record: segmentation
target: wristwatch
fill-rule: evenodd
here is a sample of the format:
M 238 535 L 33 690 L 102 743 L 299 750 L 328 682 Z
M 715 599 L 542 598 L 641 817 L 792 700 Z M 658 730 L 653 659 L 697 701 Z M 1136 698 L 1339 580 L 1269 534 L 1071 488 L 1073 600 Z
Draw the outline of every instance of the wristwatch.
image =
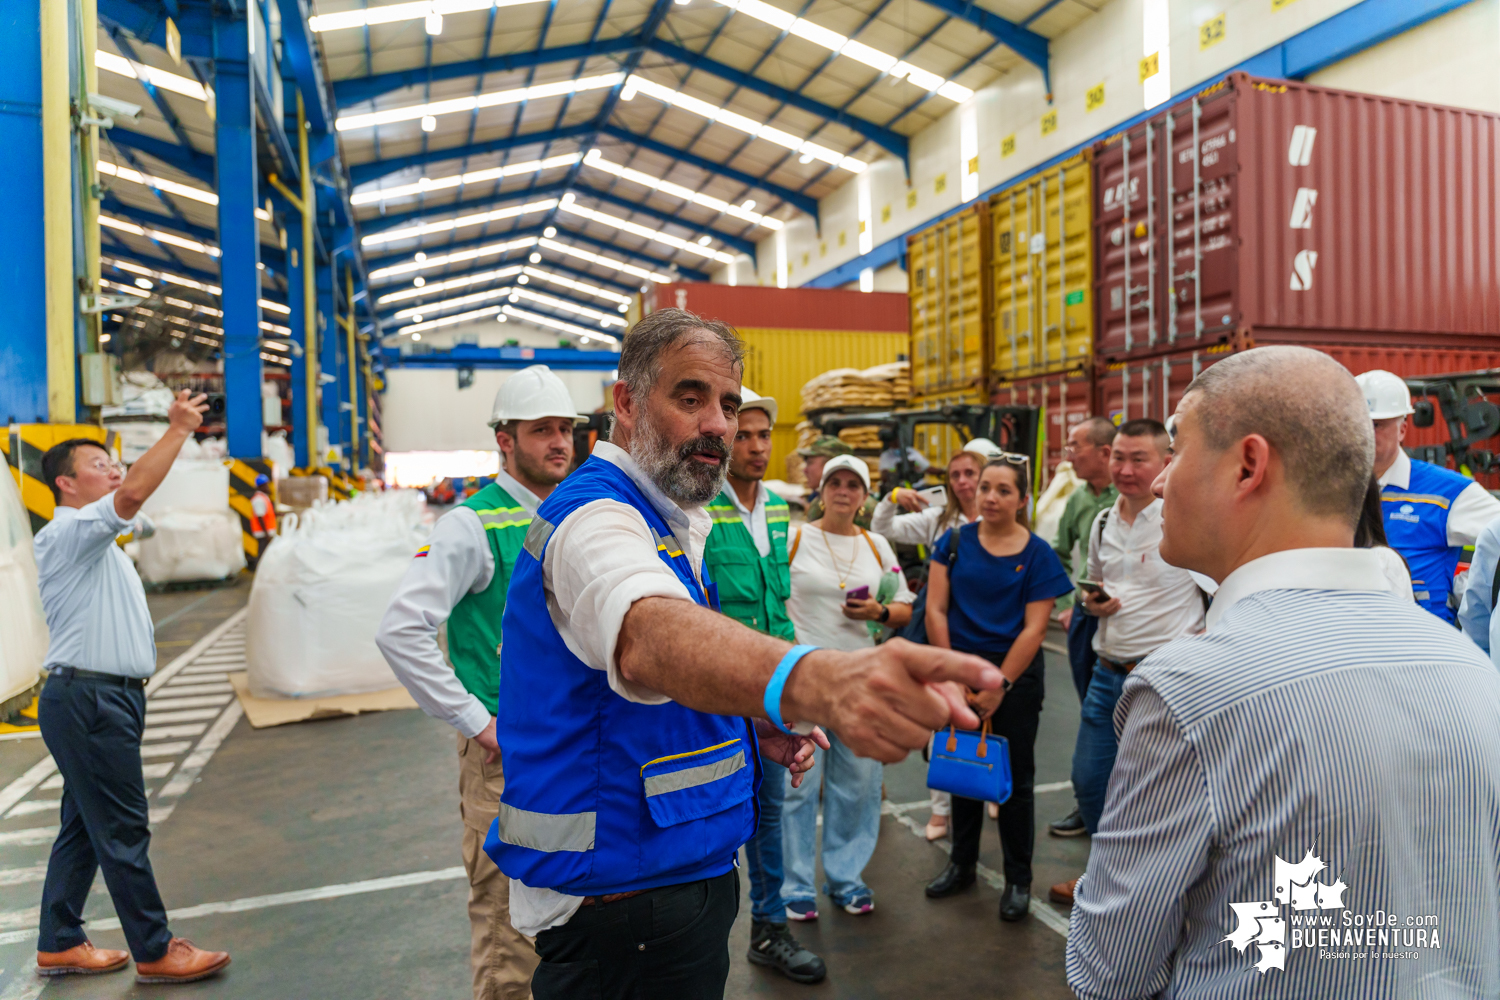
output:
M 887 622 L 890 616 L 890 609 L 889 605 L 882 605 L 882 611 L 878 619 L 879 622 L 883 624 Z
M 1002 673 L 1002 680 L 1001 689 L 1003 693 L 1008 693 L 1014 686 L 1015 682 L 1006 677 Z

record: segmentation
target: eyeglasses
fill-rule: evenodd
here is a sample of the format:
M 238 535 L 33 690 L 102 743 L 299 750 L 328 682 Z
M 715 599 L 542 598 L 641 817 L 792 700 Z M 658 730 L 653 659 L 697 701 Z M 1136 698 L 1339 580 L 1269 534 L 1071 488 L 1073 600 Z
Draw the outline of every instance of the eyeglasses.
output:
M 85 467 L 94 472 L 107 474 L 112 471 L 124 471 L 124 466 L 112 459 L 97 459 L 85 465 Z

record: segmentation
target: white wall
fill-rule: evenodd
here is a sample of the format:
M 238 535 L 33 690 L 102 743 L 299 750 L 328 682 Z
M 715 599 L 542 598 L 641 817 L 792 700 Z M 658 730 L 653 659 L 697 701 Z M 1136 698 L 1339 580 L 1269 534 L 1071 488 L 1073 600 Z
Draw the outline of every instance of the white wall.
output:
M 382 428 L 387 452 L 472 450 L 498 450 L 487 424 L 496 391 L 516 370 L 476 369 L 473 386 L 459 391 L 456 372 L 453 368 L 391 368 L 385 372 L 386 389 L 382 401 Z M 610 370 L 557 370 L 580 413 L 591 413 L 603 405 L 603 385 L 612 379 Z
M 1039 71 L 1025 63 L 978 92 L 971 102 L 978 120 L 979 191 L 986 191 L 1146 110 L 1138 68 L 1143 52 L 1143 0 L 1110 0 L 1099 11 L 1051 42 L 1054 101 L 1048 106 Z M 737 270 L 736 283 L 774 285 L 780 280 L 795 287 L 859 255 L 858 196 L 861 182 L 870 184 L 872 245 L 876 246 L 962 203 L 959 143 L 960 106 L 910 139 L 911 181 L 899 161 L 888 155 L 874 161 L 861 177 L 852 176 L 820 202 L 822 234 L 809 217 L 800 215 L 759 243 L 753 280 L 747 263 Z M 1500 111 L 1500 0 L 1480 0 L 1315 75 L 1311 82 Z M 1273 11 L 1270 0 L 1169 0 L 1168 14 L 1171 37 L 1169 94 L 1177 94 L 1352 6 L 1358 0 L 1294 0 Z M 1222 40 L 1200 49 L 1199 27 L 1222 13 L 1226 21 Z M 1086 111 L 1086 93 L 1101 82 L 1106 90 L 1103 105 Z M 1042 116 L 1056 110 L 1056 131 L 1041 135 Z M 1014 152 L 1002 158 L 1002 141 L 1014 135 Z M 897 290 L 888 276 L 876 287 Z M 728 280 L 723 270 L 714 280 Z

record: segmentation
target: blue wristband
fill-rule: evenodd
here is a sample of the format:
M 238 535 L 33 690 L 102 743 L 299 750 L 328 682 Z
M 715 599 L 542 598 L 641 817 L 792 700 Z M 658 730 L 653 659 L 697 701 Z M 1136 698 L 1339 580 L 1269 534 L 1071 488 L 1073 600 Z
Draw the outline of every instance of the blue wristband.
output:
M 783 722 L 780 709 L 783 691 L 786 681 L 793 669 L 804 656 L 820 648 L 809 645 L 798 645 L 791 648 L 784 656 L 777 666 L 765 690 L 764 697 L 764 707 L 770 721 L 783 731 L 791 731 Z

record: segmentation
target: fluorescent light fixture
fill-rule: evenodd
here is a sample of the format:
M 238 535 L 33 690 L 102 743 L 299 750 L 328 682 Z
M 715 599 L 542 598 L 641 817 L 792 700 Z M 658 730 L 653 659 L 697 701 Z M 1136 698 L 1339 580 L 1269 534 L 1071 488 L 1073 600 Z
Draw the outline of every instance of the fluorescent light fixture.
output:
M 484 308 L 437 319 L 411 324 L 397 331 L 395 335 L 414 334 L 414 339 L 419 339 L 420 331 L 466 322 L 497 314 L 500 310 L 501 306 L 490 306 Z
M 363 114 L 341 116 L 336 121 L 336 131 L 343 131 L 468 111 L 552 97 L 565 96 L 580 91 L 610 88 L 622 82 L 623 74 L 611 73 L 476 95 Z
M 605 312 L 532 290 L 518 287 L 510 300 L 514 302 L 516 297 L 592 319 L 605 327 L 611 326 L 626 327 L 626 322 L 616 314 Z
M 672 278 L 668 275 L 655 272 L 599 255 L 583 249 L 562 244 L 544 237 L 539 242 L 543 247 L 623 273 L 627 273 L 640 278 L 661 283 L 671 282 Z
M 597 297 L 618 304 L 623 308 L 628 307 L 631 301 L 630 296 L 586 282 L 572 279 L 539 268 L 528 266 L 524 268 L 525 276 L 533 277 L 545 282 Z
M 426 15 L 425 22 L 426 33 L 431 36 L 441 35 L 443 30 L 443 15 L 435 10 L 433 10 Z
M 436 117 L 431 115 L 423 115 L 420 121 L 422 131 L 429 133 L 435 131 L 437 124 Z
M 108 257 L 100 257 L 101 265 L 144 276 L 163 282 L 195 289 L 217 296 L 223 292 L 219 286 L 200 282 L 169 272 L 151 269 L 131 262 Z M 168 297 L 164 301 L 175 305 L 209 313 L 216 316 L 221 316 L 223 312 L 208 306 Z M 261 309 L 283 315 L 290 315 L 289 306 L 262 298 L 257 301 Z
M 544 230 L 543 235 L 547 238 L 552 238 L 556 236 L 557 232 L 556 228 L 552 226 L 547 226 Z
M 427 224 L 419 224 L 364 237 L 361 242 L 362 246 L 371 246 L 438 233 L 446 232 L 528 214 L 549 210 L 560 205 L 557 197 L 454 218 Z
M 573 194 L 569 192 L 556 204 L 560 211 L 575 215 L 709 259 L 728 264 L 733 263 L 735 258 L 730 254 L 710 249 L 693 242 L 679 238 L 655 229 L 594 210 L 585 208 L 577 203 Z
M 754 137 L 765 139 L 791 150 L 857 174 L 867 168 L 867 163 L 736 113 L 633 74 L 628 78 L 620 96 L 622 100 L 630 100 L 638 93 L 698 115 L 708 120 L 734 128 Z
M 528 276 L 522 273 L 517 279 L 517 283 L 521 285 L 527 284 L 529 280 Z
M 419 275 L 413 279 L 413 287 L 420 289 L 425 287 L 426 281 L 424 277 Z
M 215 257 L 221 256 L 219 248 L 212 246 L 174 234 L 138 225 L 100 213 L 98 220 L 101 225 L 120 231 L 129 233 L 210 256 Z
M 421 341 L 421 332 L 415 332 L 411 334 L 413 342 Z
M 135 170 L 104 161 L 97 161 L 96 168 L 100 174 L 114 177 L 120 180 L 138 184 L 171 194 L 177 195 L 209 205 L 218 205 L 218 195 L 211 191 L 153 177 Z
M 158 88 L 187 96 L 205 102 L 208 95 L 203 86 L 196 80 L 130 61 L 116 54 L 96 48 L 95 55 L 95 67 L 129 78 L 142 80 Z
M 825 48 L 836 55 L 848 57 L 880 71 L 895 79 L 906 79 L 914 85 L 960 104 L 974 96 L 973 91 L 952 81 L 946 81 L 939 75 L 923 70 L 895 57 L 759 0 L 717 0 L 725 6 Z
M 510 277 L 521 273 L 522 265 L 515 265 L 499 269 L 462 276 L 429 285 L 421 289 L 407 289 L 381 296 L 376 301 L 378 305 L 404 301 L 485 282 Z
M 685 201 L 765 227 L 774 231 L 782 228 L 782 222 L 751 211 L 755 203 L 751 200 L 738 207 L 714 197 L 703 194 L 634 169 L 605 160 L 600 150 L 594 148 L 584 159 L 585 165 Z
M 553 168 L 573 165 L 581 159 L 581 153 L 572 153 L 540 160 L 534 160 L 437 179 L 423 178 L 417 182 L 356 194 L 350 198 L 351 204 L 356 207 L 408 196 L 440 191 Z
M 312 31 L 320 32 L 412 20 L 426 20 L 428 34 L 440 34 L 442 15 L 509 7 L 539 0 L 418 0 L 418 1 L 377 6 L 309 17 L 308 24 Z M 433 32 L 431 19 L 435 15 L 439 20 L 438 30 Z
M 135 279 L 134 284 L 141 289 L 148 290 L 154 287 L 153 281 L 143 277 Z
M 404 275 L 431 268 L 435 268 L 503 253 L 507 251 L 536 245 L 538 241 L 536 237 L 529 237 L 487 245 L 469 250 L 443 255 L 431 256 L 418 252 L 412 262 L 380 268 L 370 272 L 368 276 L 372 282 L 382 278 Z
M 585 328 L 571 323 L 509 305 L 504 305 L 500 310 L 507 316 L 536 325 L 550 328 L 582 337 L 597 338 L 608 341 L 616 340 L 613 336 L 596 329 Z
M 393 313 L 392 320 L 400 320 L 411 319 L 414 323 L 421 324 L 424 320 L 424 316 L 507 297 L 512 292 L 508 287 L 490 289 L 451 299 L 409 307 Z

